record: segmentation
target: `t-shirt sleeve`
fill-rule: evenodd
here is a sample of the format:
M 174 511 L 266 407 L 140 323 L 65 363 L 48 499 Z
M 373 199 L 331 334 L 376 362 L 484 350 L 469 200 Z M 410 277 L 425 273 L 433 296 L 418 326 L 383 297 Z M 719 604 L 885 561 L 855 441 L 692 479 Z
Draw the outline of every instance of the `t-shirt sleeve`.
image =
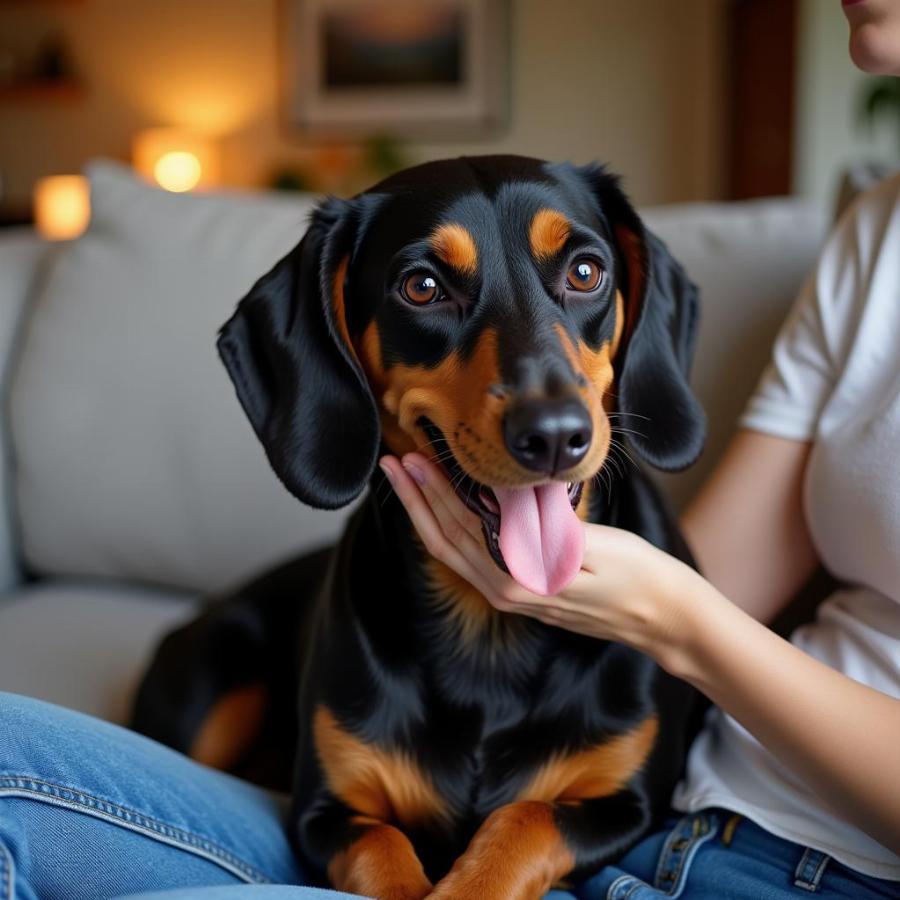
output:
M 776 339 L 771 359 L 739 421 L 740 426 L 777 436 L 797 440 L 811 440 L 815 435 L 820 418 L 843 370 L 859 321 L 868 288 L 865 272 L 871 250 L 865 197 L 847 210 L 826 242 L 815 267 L 805 281 Z
M 820 309 L 816 299 L 815 277 L 809 276 L 776 338 L 771 359 L 763 373 L 739 421 L 741 427 L 796 440 L 812 439 L 822 409 L 832 389 L 834 376 L 824 343 Z

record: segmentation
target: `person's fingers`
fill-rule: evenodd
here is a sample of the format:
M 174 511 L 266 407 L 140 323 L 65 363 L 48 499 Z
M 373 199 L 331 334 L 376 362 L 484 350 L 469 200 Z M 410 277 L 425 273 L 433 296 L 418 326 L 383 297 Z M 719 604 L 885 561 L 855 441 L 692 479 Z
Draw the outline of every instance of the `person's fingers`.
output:
M 498 610 L 525 614 L 555 624 L 560 614 L 552 608 L 558 598 L 544 597 L 530 592 L 497 565 L 485 545 L 480 517 L 462 503 L 442 470 L 418 454 L 407 454 L 401 461 L 389 456 L 381 458 L 380 464 L 408 513 L 428 552 L 433 556 L 450 567 L 471 584 Z
M 483 551 L 480 543 L 480 534 L 477 539 L 457 524 L 458 533 L 454 534 L 455 540 L 450 540 L 446 534 L 432 507 L 423 494 L 420 486 L 395 457 L 382 457 L 380 465 L 407 511 L 427 551 L 433 556 L 453 569 L 463 578 L 484 593 L 492 589 L 485 579 L 481 566 L 480 557 Z
M 394 457 L 386 456 L 380 462 L 427 549 L 432 555 L 449 566 L 474 587 L 496 608 L 502 611 L 511 611 L 516 599 L 536 598 L 498 567 L 486 548 L 479 517 L 463 506 L 454 493 L 452 499 L 471 520 L 464 525 L 460 525 L 448 508 L 449 502 L 443 502 L 442 495 L 452 490 L 443 473 L 430 464 L 421 465 L 418 459 L 410 460 L 423 478 L 423 485 Z
M 414 477 L 419 488 L 431 507 L 445 535 L 450 542 L 461 549 L 480 575 L 483 586 L 476 585 L 494 606 L 504 611 L 509 611 L 515 603 L 541 603 L 544 599 L 528 591 L 516 582 L 509 574 L 499 568 L 485 545 L 481 518 L 464 505 L 440 468 L 418 454 L 410 453 L 403 457 L 402 466 Z
M 401 461 L 404 469 L 413 477 L 441 524 L 445 534 L 451 542 L 456 543 L 462 536 L 458 528 L 464 529 L 469 535 L 480 538 L 482 529 L 480 517 L 465 506 L 448 480 L 444 471 L 420 454 L 410 453 L 405 455 Z
M 395 458 L 383 457 L 379 463 L 389 480 L 394 490 L 406 509 L 418 533 L 428 549 L 432 552 L 447 541 L 434 509 L 410 474 Z

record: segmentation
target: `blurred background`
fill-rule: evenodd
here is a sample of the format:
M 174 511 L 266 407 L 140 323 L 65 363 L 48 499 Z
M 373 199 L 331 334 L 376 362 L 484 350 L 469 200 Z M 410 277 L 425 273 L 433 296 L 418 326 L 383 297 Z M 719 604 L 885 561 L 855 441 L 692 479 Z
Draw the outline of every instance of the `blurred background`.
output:
M 837 197 L 900 164 L 900 82 L 862 76 L 850 65 L 841 0 L 0 0 L 0 226 L 0 289 L 0 690 L 19 691 L 123 723 L 137 681 L 157 639 L 199 603 L 283 559 L 336 540 L 351 510 L 315 511 L 296 501 L 274 476 L 216 354 L 215 334 L 252 283 L 298 242 L 319 191 L 348 196 L 404 165 L 450 155 L 509 152 L 577 162 L 605 161 L 620 175 L 649 227 L 665 242 L 701 290 L 703 308 L 692 381 L 710 423 L 706 449 L 695 467 L 663 480 L 676 507 L 693 494 L 726 444 L 781 324 L 832 223 Z
M 436 157 L 468 153 L 511 152 L 579 162 L 600 159 L 622 174 L 633 199 L 643 205 L 795 194 L 824 204 L 832 201 L 840 171 L 850 163 L 895 161 L 900 153 L 900 100 L 895 89 L 854 70 L 846 53 L 847 27 L 837 0 L 374 0 L 0 0 L 0 222 L 30 222 L 45 193 L 64 184 L 40 184 L 48 176 L 79 173 L 88 158 L 105 157 L 131 163 L 166 186 L 180 188 L 272 186 L 349 194 L 401 166 Z

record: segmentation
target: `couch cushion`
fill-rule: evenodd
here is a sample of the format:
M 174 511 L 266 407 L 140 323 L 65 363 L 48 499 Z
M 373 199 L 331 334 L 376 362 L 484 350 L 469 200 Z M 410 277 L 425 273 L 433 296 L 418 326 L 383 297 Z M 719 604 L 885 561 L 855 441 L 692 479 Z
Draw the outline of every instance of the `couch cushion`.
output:
M 314 199 L 308 196 L 218 194 L 176 195 L 153 189 L 116 164 L 100 163 L 89 167 L 93 216 L 88 233 L 59 253 L 35 301 L 11 392 L 11 429 L 17 461 L 16 483 L 24 555 L 30 568 L 41 574 L 130 578 L 197 591 L 216 591 L 287 554 L 332 540 L 347 514 L 308 510 L 288 494 L 273 474 L 214 349 L 217 331 L 250 285 L 301 238 Z
M 8 389 L 8 381 L 16 354 L 17 344 L 29 299 L 33 293 L 41 266 L 48 256 L 48 245 L 30 229 L 6 229 L 0 242 L 0 364 L 0 400 L 5 406 Z M 18 553 L 18 538 L 15 532 L 12 473 L 7 428 L 0 429 L 0 591 L 7 589 L 19 580 Z
M 29 695 L 124 724 L 139 680 L 163 634 L 196 613 L 197 599 L 187 595 L 107 583 L 48 581 L 19 589 L 0 598 L 0 690 Z
M 216 591 L 285 555 L 334 538 L 346 514 L 309 510 L 289 496 L 271 472 L 214 350 L 215 333 L 249 285 L 301 237 L 312 199 L 260 195 L 173 195 L 146 186 L 122 167 L 102 163 L 91 168 L 93 221 L 87 236 L 61 251 L 36 300 L 13 385 L 11 408 L 23 550 L 28 564 L 39 573 L 133 578 L 200 591 Z M 772 339 L 820 242 L 825 218 L 820 211 L 798 201 L 776 200 L 746 203 L 675 206 L 644 211 L 647 221 L 679 257 L 702 290 L 703 318 L 693 381 L 710 417 L 709 447 L 699 466 L 667 482 L 677 501 L 689 495 L 722 447 L 768 355 Z
M 645 210 L 642 217 L 684 267 L 700 289 L 701 321 L 691 381 L 708 417 L 709 432 L 706 447 L 698 464 L 682 473 L 659 477 L 677 506 L 694 494 L 734 431 L 736 420 L 769 358 L 774 337 L 808 271 L 812 268 L 828 222 L 824 209 L 801 200 L 782 198 L 731 203 L 682 205 Z

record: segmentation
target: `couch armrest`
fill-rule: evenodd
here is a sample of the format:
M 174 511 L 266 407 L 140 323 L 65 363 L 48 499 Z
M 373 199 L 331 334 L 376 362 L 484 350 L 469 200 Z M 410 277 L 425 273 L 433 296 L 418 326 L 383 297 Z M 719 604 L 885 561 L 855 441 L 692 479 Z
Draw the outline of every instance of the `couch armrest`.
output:
M 17 531 L 11 468 L 11 444 L 9 432 L 8 399 L 9 381 L 29 299 L 32 295 L 38 271 L 48 252 L 49 245 L 27 227 L 0 231 L 0 395 L 2 402 L 0 413 L 0 591 L 6 591 L 21 579 L 18 550 Z

